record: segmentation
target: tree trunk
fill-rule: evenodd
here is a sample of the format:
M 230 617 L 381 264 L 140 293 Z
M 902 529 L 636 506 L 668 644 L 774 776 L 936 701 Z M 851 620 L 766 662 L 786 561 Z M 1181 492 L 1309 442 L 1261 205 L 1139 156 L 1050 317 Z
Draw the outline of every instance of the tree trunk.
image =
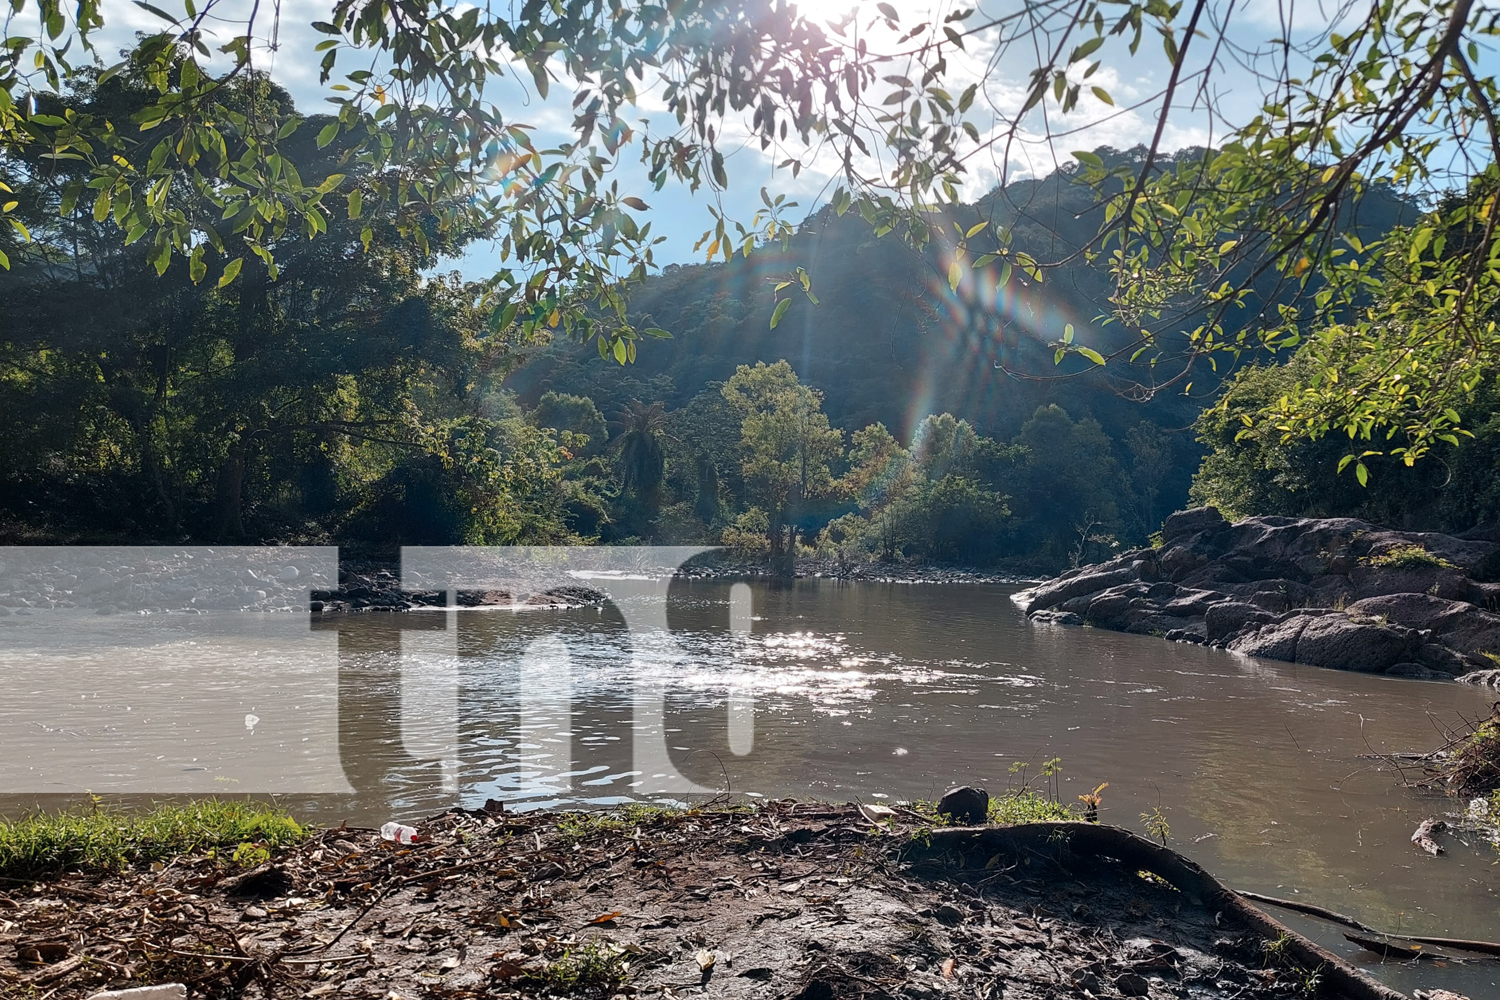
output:
M 220 468 L 216 490 L 213 535 L 218 542 L 234 541 L 243 538 L 242 504 L 245 468 L 247 449 L 242 440 L 233 445 Z

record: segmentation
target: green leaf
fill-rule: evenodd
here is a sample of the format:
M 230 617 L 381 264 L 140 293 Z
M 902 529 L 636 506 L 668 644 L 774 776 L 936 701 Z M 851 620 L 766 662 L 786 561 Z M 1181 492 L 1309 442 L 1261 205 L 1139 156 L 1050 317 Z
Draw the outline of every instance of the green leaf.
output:
M 971 238 L 983 230 L 988 224 L 987 222 L 981 221 L 968 229 L 965 234 L 965 239 Z
M 1091 91 L 1096 98 L 1107 106 L 1114 106 L 1114 102 L 1111 95 L 1102 87 L 1096 85 L 1091 87 Z
M 653 327 L 648 327 L 643 330 L 644 335 L 660 339 L 672 339 L 672 334 L 665 330 Z
M 1073 324 L 1069 323 L 1065 325 L 1062 341 L 1065 344 L 1071 344 L 1075 336 L 1075 329 Z
M 338 122 L 333 122 L 323 127 L 319 132 L 317 139 L 317 144 L 319 148 L 323 148 L 330 144 L 338 135 L 340 126 Z
M 779 301 L 774 310 L 770 322 L 770 328 L 775 329 L 779 324 L 792 303 L 790 297 Z
M 623 339 L 616 340 L 613 346 L 613 354 L 618 364 L 624 365 L 628 358 L 628 352 L 625 341 Z
M 1104 357 L 1096 351 L 1087 347 L 1081 346 L 1076 349 L 1079 354 L 1091 361 L 1095 364 L 1101 366 L 1105 366 L 1106 362 Z
M 350 220 L 358 219 L 362 212 L 362 192 L 357 188 L 350 192 L 347 199 L 348 203 L 348 216 Z
M 240 272 L 243 265 L 243 258 L 236 258 L 227 264 L 218 282 L 218 287 L 223 288 L 233 282 Z
M 1356 463 L 1356 477 L 1360 485 L 1363 487 L 1367 486 L 1369 475 L 1368 470 L 1363 462 Z
M 1072 156 L 1088 167 L 1103 168 L 1103 161 L 1101 157 L 1090 151 L 1079 150 L 1073 151 Z
M 948 273 L 948 282 L 950 286 L 950 290 L 956 291 L 963 275 L 963 270 L 959 261 L 955 260 L 949 264 Z
M 891 4 L 884 2 L 879 2 L 876 6 L 879 11 L 887 18 L 893 21 L 899 21 L 899 16 L 897 11 Z

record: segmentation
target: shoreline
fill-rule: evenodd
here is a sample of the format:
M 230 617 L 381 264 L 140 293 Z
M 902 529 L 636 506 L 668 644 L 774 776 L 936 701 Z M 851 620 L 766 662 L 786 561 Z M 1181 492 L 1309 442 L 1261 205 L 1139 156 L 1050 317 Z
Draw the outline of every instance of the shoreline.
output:
M 979 827 L 950 826 L 911 810 L 778 799 L 748 807 L 511 813 L 495 802 L 483 810 L 452 810 L 418 825 L 423 841 L 403 847 L 366 830 L 331 828 L 263 856 L 250 844 L 231 858 L 200 851 L 121 871 L 76 871 L 0 891 L 0 913 L 11 954 L 0 953 L 0 983 L 63 1000 L 82 1000 L 98 989 L 189 982 L 194 997 L 338 996 L 355 998 L 696 996 L 929 1000 L 940 997 L 1170 996 L 1254 1000 L 1306 995 L 1309 983 L 1322 982 L 1321 995 L 1363 1000 L 1402 1000 L 1399 995 L 1255 909 L 1177 853 L 1123 830 L 1074 820 Z

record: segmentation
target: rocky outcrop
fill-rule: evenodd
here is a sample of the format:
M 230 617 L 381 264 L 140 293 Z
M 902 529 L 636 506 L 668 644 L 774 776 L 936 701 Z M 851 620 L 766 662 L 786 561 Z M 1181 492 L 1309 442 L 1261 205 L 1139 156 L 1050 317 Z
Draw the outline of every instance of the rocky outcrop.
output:
M 1215 508 L 1205 507 L 1177 513 L 1166 519 L 1159 547 L 1130 551 L 1106 563 L 1081 567 L 1013 596 L 1036 622 L 1071 622 L 1222 647 L 1243 654 L 1331 668 L 1412 677 L 1459 677 L 1497 665 L 1489 654 L 1500 653 L 1500 585 L 1500 534 L 1479 530 L 1461 535 L 1394 531 L 1352 518 L 1254 517 L 1230 524 Z

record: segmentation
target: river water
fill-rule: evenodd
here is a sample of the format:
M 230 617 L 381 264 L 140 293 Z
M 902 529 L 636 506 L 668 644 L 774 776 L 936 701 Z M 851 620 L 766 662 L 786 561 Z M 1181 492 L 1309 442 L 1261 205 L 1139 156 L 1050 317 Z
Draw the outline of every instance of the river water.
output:
M 356 616 L 312 626 L 300 615 L 9 618 L 0 632 L 0 664 L 11 688 L 0 704 L 0 805 L 10 812 L 93 793 L 134 801 L 170 794 L 273 793 L 319 822 L 377 823 L 500 798 L 511 808 L 612 804 L 639 798 L 687 800 L 728 790 L 736 797 L 797 796 L 878 802 L 933 798 L 960 781 L 998 792 L 1027 780 L 1040 790 L 1044 761 L 1061 759 L 1053 788 L 1066 803 L 1105 782 L 1101 820 L 1144 831 L 1143 812 L 1158 810 L 1170 827 L 1167 841 L 1232 886 L 1319 903 L 1389 930 L 1500 941 L 1500 875 L 1492 848 L 1450 837 L 1444 857 L 1426 857 L 1407 839 L 1421 818 L 1459 808 L 1458 803 L 1400 786 L 1396 773 L 1361 755 L 1430 749 L 1443 728 L 1490 712 L 1485 692 L 1464 686 L 1321 670 L 1099 630 L 1031 625 L 1008 598 L 1015 586 L 798 583 L 782 586 L 676 581 L 669 588 L 646 581 L 608 607 L 566 611 L 466 611 Z M 1490 960 L 1398 966 L 1362 954 L 1326 924 L 1293 918 L 1289 922 L 1403 989 L 1439 985 L 1481 997 L 1500 996 L 1500 963 Z

